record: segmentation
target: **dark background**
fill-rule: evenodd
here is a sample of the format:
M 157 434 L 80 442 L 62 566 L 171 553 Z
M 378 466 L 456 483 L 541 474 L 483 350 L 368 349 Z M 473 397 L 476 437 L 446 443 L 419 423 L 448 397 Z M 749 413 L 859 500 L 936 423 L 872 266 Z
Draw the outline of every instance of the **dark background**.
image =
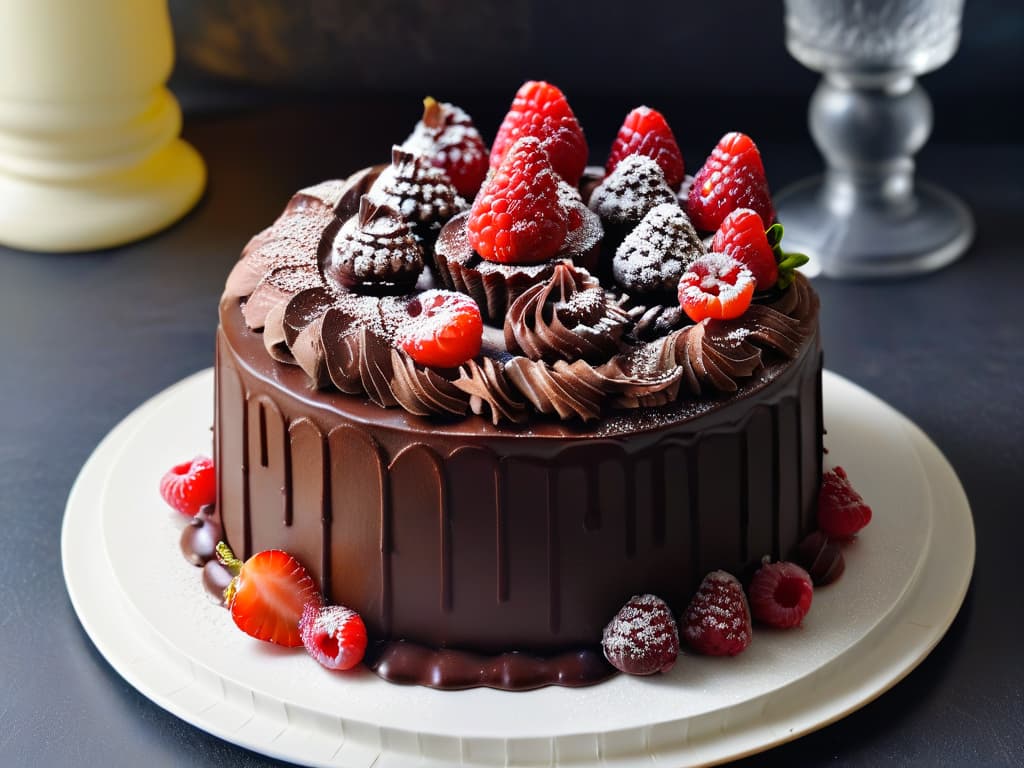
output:
M 759 140 L 782 141 L 807 138 L 806 102 L 819 76 L 792 60 L 784 48 L 783 3 L 760 0 L 706 2 L 487 0 L 362 0 L 169 0 L 179 60 L 172 85 L 188 110 L 209 110 L 250 103 L 318 98 L 338 102 L 369 95 L 394 101 L 396 96 L 408 96 L 413 119 L 425 93 L 466 106 L 489 141 L 514 90 L 526 79 L 547 79 L 566 91 L 592 141 L 615 130 L 625 113 L 642 101 L 666 113 L 685 152 L 689 145 L 701 147 L 698 164 L 719 135 L 732 128 L 756 133 Z M 921 80 L 936 104 L 935 141 L 1017 141 L 1024 134 L 1016 106 L 1024 97 L 1024 4 L 1016 0 L 966 0 L 961 47 L 952 62 Z

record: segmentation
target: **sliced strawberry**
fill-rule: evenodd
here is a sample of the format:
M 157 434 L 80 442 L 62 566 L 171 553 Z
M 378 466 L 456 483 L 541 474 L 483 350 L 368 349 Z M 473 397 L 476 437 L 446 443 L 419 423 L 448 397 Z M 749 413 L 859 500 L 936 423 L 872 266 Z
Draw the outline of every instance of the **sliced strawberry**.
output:
M 522 137 L 530 136 L 538 138 L 556 173 L 573 186 L 577 186 L 588 159 L 588 147 L 583 131 L 564 95 L 556 86 L 542 81 L 528 81 L 521 86 L 514 98 L 513 102 L 498 131 L 491 149 L 490 166 L 492 170 L 498 168 L 513 145 Z
M 540 140 L 534 137 L 525 137 L 516 142 L 492 177 L 485 183 L 474 201 L 467 224 L 468 241 L 478 255 L 489 261 L 508 263 L 537 263 L 553 257 L 563 245 L 568 229 L 566 214 L 559 197 L 559 181 L 549 162 Z
M 443 169 L 458 192 L 467 199 L 472 199 L 478 191 L 488 171 L 488 150 L 469 115 L 459 107 L 427 97 L 424 101 L 423 117 L 403 144 L 403 148 L 426 156 L 434 166 Z
M 628 674 L 645 675 L 669 671 L 675 663 L 679 652 L 679 638 L 676 624 L 669 607 L 664 601 L 654 595 L 647 594 L 632 597 L 605 628 L 603 633 L 602 646 L 606 659 L 616 668 Z
M 323 602 L 320 592 L 304 567 L 289 554 L 281 550 L 267 550 L 256 553 L 242 564 L 222 542 L 217 549 L 220 561 L 237 574 L 225 592 L 225 601 L 236 626 L 247 634 L 258 639 L 287 647 L 297 647 L 303 644 L 299 629 L 299 622 L 306 605 L 312 603 L 318 606 Z
M 702 231 L 715 232 L 728 214 L 739 208 L 752 208 L 761 218 L 765 229 L 774 222 L 775 214 L 761 158 L 754 142 L 745 134 L 733 132 L 725 135 L 716 146 L 702 168 L 698 171 L 690 188 L 686 206 L 686 210 L 696 228 Z
M 844 469 L 838 466 L 823 474 L 818 506 L 818 527 L 831 538 L 840 539 L 849 539 L 866 526 L 872 518 L 872 510 L 851 484 Z
M 691 648 L 701 654 L 717 656 L 732 656 L 741 652 L 751 643 L 752 631 L 750 610 L 740 582 L 732 575 L 724 571 L 714 571 L 707 575 L 681 617 L 681 636 Z
M 364 623 L 359 614 L 352 610 L 341 606 L 319 606 L 314 603 L 308 603 L 305 607 L 299 623 L 299 629 L 303 644 L 310 655 L 325 668 L 342 671 L 355 667 L 363 658 L 367 645 L 367 633 Z
M 776 562 L 763 564 L 751 581 L 749 591 L 749 601 L 753 616 L 758 621 L 773 627 L 785 629 L 798 626 L 810 610 L 813 597 L 813 585 L 811 577 L 804 569 L 792 562 Z
M 453 368 L 476 356 L 480 351 L 483 329 L 482 319 L 479 308 L 473 299 L 461 293 L 430 289 L 411 302 L 408 309 L 411 319 L 400 328 L 396 337 L 397 344 L 419 364 L 442 368 Z
M 160 479 L 159 490 L 162 498 L 172 507 L 181 513 L 190 516 L 195 516 L 203 506 L 215 503 L 216 497 L 216 479 L 213 461 L 207 456 L 197 456 L 190 461 L 175 465 Z
M 606 165 L 606 175 L 610 175 L 622 159 L 630 155 L 637 154 L 648 156 L 656 161 L 664 173 L 666 182 L 673 190 L 678 189 L 684 178 L 684 159 L 672 131 L 661 113 L 644 105 L 633 110 L 627 116 L 614 141 Z
M 756 283 L 752 274 L 742 263 L 727 255 L 718 253 L 711 253 L 698 258 L 689 265 L 679 280 L 678 295 L 681 307 L 694 322 L 699 322 L 707 318 L 716 319 L 732 319 L 740 316 L 749 308 Z

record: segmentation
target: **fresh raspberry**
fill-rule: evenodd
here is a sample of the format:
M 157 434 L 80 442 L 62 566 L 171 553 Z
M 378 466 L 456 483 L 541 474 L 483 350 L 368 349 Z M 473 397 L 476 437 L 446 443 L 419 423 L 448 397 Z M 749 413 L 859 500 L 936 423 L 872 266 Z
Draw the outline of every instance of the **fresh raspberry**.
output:
M 753 141 L 745 134 L 733 132 L 725 135 L 716 146 L 702 168 L 698 171 L 690 188 L 686 206 L 687 212 L 697 230 L 715 232 L 728 214 L 739 208 L 751 208 L 761 217 L 765 230 L 773 223 L 775 215 L 761 158 Z
M 538 138 L 556 172 L 568 183 L 577 187 L 588 159 L 588 146 L 582 129 L 564 95 L 556 86 L 542 81 L 528 81 L 521 86 L 514 98 L 513 102 L 498 131 L 491 149 L 490 168 L 495 169 L 501 165 L 506 155 L 520 138 L 530 136 Z
M 299 630 L 302 642 L 309 654 L 324 667 L 333 670 L 349 670 L 356 666 L 363 658 L 367 645 L 367 632 L 363 621 L 356 611 L 340 606 L 318 606 L 314 603 L 308 603 L 304 608 L 299 623 Z
M 476 356 L 480 351 L 483 329 L 482 319 L 478 305 L 469 297 L 461 293 L 436 290 L 431 290 L 423 293 L 409 304 L 408 310 L 411 320 L 399 328 L 396 338 L 398 345 L 419 364 L 442 368 L 453 368 Z
M 236 625 L 244 632 L 255 638 L 287 647 L 297 647 L 303 644 L 299 629 L 299 621 L 307 604 L 312 603 L 318 606 L 322 603 L 321 595 L 305 568 L 289 554 L 281 550 L 265 550 L 254 555 L 242 564 L 222 542 L 217 548 L 220 562 L 236 574 L 225 592 L 225 602 Z
M 753 274 L 757 290 L 764 291 L 774 286 L 778 279 L 778 268 L 774 251 L 769 243 L 761 217 L 750 208 L 741 208 L 731 212 L 723 221 L 714 236 L 711 247 L 712 251 L 727 254 L 744 264 Z
M 695 259 L 679 279 L 678 296 L 681 307 L 695 323 L 707 318 L 716 319 L 731 319 L 741 316 L 750 305 L 754 290 L 755 282 L 753 275 L 742 263 L 725 254 L 713 253 Z
M 504 263 L 537 263 L 553 257 L 563 245 L 568 229 L 565 212 L 559 202 L 558 177 L 553 171 L 539 139 L 527 136 L 515 143 L 496 172 L 484 185 L 473 203 L 467 225 L 468 240 L 475 251 L 485 260 Z
M 676 661 L 679 651 L 679 640 L 677 628 L 671 610 L 663 600 L 651 594 L 645 594 L 631 598 L 605 628 L 603 634 L 602 645 L 605 657 L 615 668 L 627 674 L 646 675 L 669 671 Z
M 423 102 L 424 110 L 423 117 L 403 144 L 403 148 L 426 156 L 434 166 L 443 169 L 460 195 L 471 200 L 480 188 L 488 169 L 488 151 L 470 116 L 462 109 L 449 103 L 441 103 L 428 96 Z
M 813 584 L 810 576 L 802 567 L 790 562 L 764 563 L 750 582 L 749 595 L 750 606 L 755 619 L 770 626 L 783 629 L 798 626 L 810 609 L 813 596 Z
M 871 521 L 872 511 L 861 496 L 852 486 L 843 468 L 838 466 L 824 473 L 818 501 L 818 527 L 830 537 L 837 539 L 850 539 Z
M 650 157 L 656 161 L 664 173 L 665 179 L 671 189 L 678 189 L 684 178 L 684 161 L 679 147 L 672 131 L 661 113 L 645 106 L 639 106 L 628 114 L 613 143 L 606 165 L 606 174 L 610 175 L 622 159 L 630 155 L 638 154 Z
M 190 461 L 175 465 L 160 479 L 159 490 L 162 498 L 177 511 L 188 516 L 195 516 L 203 506 L 214 503 L 216 499 L 216 480 L 213 462 L 208 456 L 198 456 Z
M 735 655 L 743 651 L 751 642 L 752 634 L 750 610 L 740 582 L 731 574 L 720 570 L 709 573 L 704 579 L 682 616 L 682 637 L 694 651 L 707 655 L 720 656 Z

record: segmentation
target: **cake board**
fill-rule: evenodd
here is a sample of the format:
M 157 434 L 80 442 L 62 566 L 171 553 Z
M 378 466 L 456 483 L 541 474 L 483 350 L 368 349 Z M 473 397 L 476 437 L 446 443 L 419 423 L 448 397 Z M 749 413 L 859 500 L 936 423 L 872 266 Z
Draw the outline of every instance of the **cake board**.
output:
M 908 674 L 942 637 L 960 606 L 973 568 L 974 534 L 967 499 L 949 463 L 917 427 L 872 395 L 828 371 L 823 380 L 829 463 L 843 465 L 876 512 L 873 524 L 845 550 L 847 570 L 838 583 L 816 590 L 814 607 L 801 629 L 786 632 L 755 629 L 754 643 L 742 656 L 724 660 L 683 655 L 671 673 L 653 678 L 620 677 L 588 689 L 547 688 L 522 694 L 479 689 L 451 693 L 385 683 L 363 669 L 349 676 L 326 672 L 301 651 L 288 651 L 254 641 L 233 628 L 228 613 L 205 597 L 198 570 L 184 561 L 177 544 L 183 520 L 164 506 L 155 489 L 165 468 L 196 453 L 209 453 L 212 418 L 212 372 L 207 370 L 181 381 L 136 409 L 102 441 L 83 468 L 69 498 L 61 540 L 65 578 L 75 610 L 98 650 L 127 681 L 160 706 L 203 730 L 260 753 L 303 764 L 355 767 L 485 765 L 671 766 L 712 764 L 760 751 L 828 724 L 872 700 Z M 138 568 L 141 542 L 150 568 Z

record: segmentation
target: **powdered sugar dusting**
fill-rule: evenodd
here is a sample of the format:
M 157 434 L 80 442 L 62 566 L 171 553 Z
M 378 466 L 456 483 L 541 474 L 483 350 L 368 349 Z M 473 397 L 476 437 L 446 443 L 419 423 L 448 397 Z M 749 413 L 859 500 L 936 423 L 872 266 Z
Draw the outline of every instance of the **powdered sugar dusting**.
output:
M 613 271 L 616 281 L 627 290 L 640 292 L 667 291 L 675 290 L 682 272 L 694 261 L 705 254 L 704 246 L 683 211 L 674 203 L 660 204 L 648 212 L 640 223 L 624 240 L 617 250 L 613 260 Z
M 655 160 L 643 155 L 630 155 L 623 159 L 614 170 L 592 193 L 589 205 L 602 219 L 617 223 L 638 222 L 652 209 L 660 204 L 670 203 L 678 205 L 677 197 L 665 180 L 664 173 Z

